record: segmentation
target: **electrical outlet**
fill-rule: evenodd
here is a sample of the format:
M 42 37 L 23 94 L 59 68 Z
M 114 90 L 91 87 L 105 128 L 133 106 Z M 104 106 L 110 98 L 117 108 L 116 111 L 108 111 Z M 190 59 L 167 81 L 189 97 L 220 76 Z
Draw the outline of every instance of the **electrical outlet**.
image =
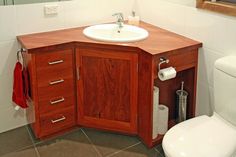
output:
M 58 14 L 59 6 L 56 4 L 51 4 L 49 5 L 45 5 L 44 7 L 44 11 L 45 15 L 53 15 Z

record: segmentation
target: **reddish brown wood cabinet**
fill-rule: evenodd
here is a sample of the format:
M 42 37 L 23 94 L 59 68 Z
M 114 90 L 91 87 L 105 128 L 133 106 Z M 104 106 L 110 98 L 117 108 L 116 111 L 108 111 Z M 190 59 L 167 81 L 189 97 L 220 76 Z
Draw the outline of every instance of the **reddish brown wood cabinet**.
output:
M 77 97 L 78 101 L 77 105 L 78 109 L 78 124 L 83 126 L 129 133 L 133 134 L 137 134 L 137 90 L 138 82 L 137 84 L 138 76 L 138 54 L 133 52 L 102 48 L 84 47 L 80 47 L 76 49 L 77 86 L 78 90 Z
M 150 147 L 160 144 L 163 138 L 163 135 L 158 135 L 157 139 L 152 139 L 153 121 L 153 87 L 155 86 L 159 87 L 160 92 L 159 99 L 160 104 L 166 105 L 169 109 L 169 129 L 176 124 L 176 116 L 175 116 L 177 109 L 175 95 L 176 90 L 180 89 L 181 82 L 184 81 L 185 83 L 185 89 L 189 93 L 188 97 L 187 112 L 187 119 L 191 118 L 195 116 L 196 94 L 197 77 L 198 55 L 198 48 L 185 48 L 185 49 L 173 51 L 173 52 L 159 54 L 154 56 L 144 52 L 140 53 L 139 58 L 139 83 L 138 94 L 139 92 L 138 101 L 138 110 L 139 120 L 138 126 L 139 130 L 138 134 L 145 144 Z M 158 77 L 158 66 L 160 62 L 160 58 L 169 59 L 169 63 L 161 65 L 161 68 L 171 67 L 175 68 L 177 72 L 177 76 L 171 80 L 161 81 Z
M 75 91 L 74 64 L 73 59 L 74 51 L 73 47 L 68 49 L 62 49 L 50 51 L 40 50 L 32 54 L 29 51 L 25 57 L 25 61 L 28 61 L 27 67 L 28 67 L 30 76 L 32 105 L 30 109 L 27 110 L 28 118 L 34 119 L 32 126 L 37 138 L 41 138 L 60 132 L 76 125 L 76 115 L 75 100 L 76 96 Z M 33 111 L 31 109 L 32 107 Z
M 120 132 L 128 134 L 138 135 L 147 146 L 151 147 L 162 142 L 163 135 L 159 135 L 156 139 L 152 139 L 153 119 L 153 87 L 158 86 L 160 90 L 160 103 L 169 107 L 169 127 L 175 126 L 175 114 L 176 110 L 175 97 L 175 91 L 180 88 L 181 81 L 185 81 L 185 90 L 189 91 L 188 100 L 187 118 L 191 118 L 195 116 L 196 91 L 197 77 L 198 49 L 203 45 L 200 43 L 149 24 L 141 22 L 139 26 L 145 29 L 149 32 L 149 36 L 146 40 L 128 43 L 117 43 L 101 42 L 89 39 L 83 35 L 84 27 L 27 35 L 19 36 L 18 40 L 27 51 L 25 55 L 26 66 L 29 70 L 30 74 L 30 83 L 32 104 L 27 111 L 28 118 L 30 123 L 34 119 L 32 126 L 36 137 L 40 138 L 60 132 L 76 125 Z M 177 72 L 176 78 L 162 82 L 157 78 L 158 66 L 161 56 L 171 61 L 167 64 L 162 65 L 162 68 L 172 66 L 176 68 Z

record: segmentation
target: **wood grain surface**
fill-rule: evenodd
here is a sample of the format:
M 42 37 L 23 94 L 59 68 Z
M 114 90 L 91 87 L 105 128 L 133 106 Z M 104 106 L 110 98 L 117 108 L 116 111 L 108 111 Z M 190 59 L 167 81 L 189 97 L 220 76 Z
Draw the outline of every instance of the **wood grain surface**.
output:
M 93 126 L 101 127 L 105 125 L 107 129 L 108 128 L 112 129 L 120 127 L 120 130 L 133 132 L 137 132 L 137 104 L 136 106 L 137 98 L 137 74 L 138 76 L 137 67 L 138 64 L 137 59 L 137 54 L 133 53 L 128 53 L 120 51 L 114 51 L 103 49 L 102 50 L 89 48 L 81 48 L 77 49 L 77 66 L 80 70 L 80 78 L 78 81 L 78 86 L 79 90 L 78 95 L 79 100 L 78 105 L 79 113 L 79 118 L 78 122 L 83 124 L 86 126 L 92 123 L 86 123 L 86 119 L 93 119 Z
M 47 47 L 69 43 L 87 43 L 111 45 L 138 48 L 149 53 L 153 55 L 159 54 L 165 52 L 169 52 L 175 50 L 187 48 L 192 48 L 192 49 L 201 47 L 201 43 L 185 37 L 163 29 L 152 25 L 147 23 L 141 22 L 139 27 L 146 29 L 149 33 L 149 37 L 147 39 L 140 41 L 128 43 L 107 42 L 95 41 L 97 40 L 92 40 L 83 35 L 83 30 L 85 27 L 74 28 L 49 32 L 18 36 L 18 40 L 29 52 L 33 52 L 33 49 L 36 49 L 40 48 Z

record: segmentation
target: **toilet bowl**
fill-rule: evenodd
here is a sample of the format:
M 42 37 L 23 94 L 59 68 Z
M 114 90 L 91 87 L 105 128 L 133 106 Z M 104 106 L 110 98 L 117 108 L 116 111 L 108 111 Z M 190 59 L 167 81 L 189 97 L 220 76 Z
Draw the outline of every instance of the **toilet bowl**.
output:
M 166 157 L 235 157 L 236 149 L 236 129 L 234 126 L 223 119 L 216 113 L 212 117 L 202 116 L 188 120 L 177 125 L 169 130 L 164 137 L 162 145 L 165 153 Z
M 166 157 L 236 157 L 236 56 L 228 56 L 217 60 L 215 63 L 214 74 L 214 90 L 215 110 L 213 116 L 210 117 L 206 116 L 202 116 L 190 119 L 184 122 L 180 123 L 173 127 L 165 134 L 162 145 L 165 153 Z

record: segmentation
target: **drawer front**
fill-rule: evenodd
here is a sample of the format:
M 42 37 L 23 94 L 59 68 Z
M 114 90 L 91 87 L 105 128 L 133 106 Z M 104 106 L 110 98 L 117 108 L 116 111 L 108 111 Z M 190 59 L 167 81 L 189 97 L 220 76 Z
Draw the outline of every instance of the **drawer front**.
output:
M 44 75 L 46 71 L 47 72 L 58 70 L 66 68 L 72 67 L 73 63 L 72 60 L 73 62 L 72 50 L 68 49 L 70 50 L 65 50 L 49 52 L 45 53 L 40 53 L 36 55 L 36 59 L 37 73 L 39 75 Z
M 39 110 L 40 114 L 52 113 L 53 112 L 60 110 L 64 108 L 75 106 L 75 100 L 74 95 L 69 93 L 70 94 L 68 94 L 61 96 L 54 97 L 48 100 L 44 100 L 39 102 Z
M 56 98 L 61 97 L 65 97 L 63 96 L 69 95 L 74 96 L 75 90 L 74 82 L 73 78 L 63 78 L 64 81 L 61 83 L 50 85 L 38 88 L 38 95 L 39 101 L 49 101 Z
M 169 59 L 169 63 L 165 64 L 163 64 L 162 63 L 161 68 L 165 68 L 171 66 L 175 68 L 176 68 L 177 72 L 179 70 L 183 70 L 189 66 L 190 66 L 195 63 L 197 63 L 198 54 L 196 50 L 196 52 L 188 52 L 180 54 L 170 55 L 163 55 L 159 57 L 165 57 L 163 58 Z M 157 68 L 160 61 L 159 59 L 155 60 L 157 61 Z
M 65 68 L 63 69 L 59 69 L 61 70 L 56 69 L 51 70 L 51 72 L 44 72 L 44 74 L 41 74 L 37 73 L 38 86 L 39 88 L 46 87 L 54 87 L 67 84 L 69 80 L 70 81 L 73 83 L 73 71 L 71 67 L 71 69 Z
M 169 59 L 169 64 L 174 67 L 178 68 L 178 67 L 180 68 L 193 63 L 196 62 L 197 54 L 198 53 L 182 53 L 184 54 L 176 55 L 171 55 L 166 57 Z
M 60 111 L 52 113 L 53 114 L 46 114 L 41 116 L 40 119 L 40 135 L 41 137 L 49 135 L 63 130 L 71 127 L 75 125 L 76 120 L 75 113 L 75 109 L 74 107 L 70 107 Z

